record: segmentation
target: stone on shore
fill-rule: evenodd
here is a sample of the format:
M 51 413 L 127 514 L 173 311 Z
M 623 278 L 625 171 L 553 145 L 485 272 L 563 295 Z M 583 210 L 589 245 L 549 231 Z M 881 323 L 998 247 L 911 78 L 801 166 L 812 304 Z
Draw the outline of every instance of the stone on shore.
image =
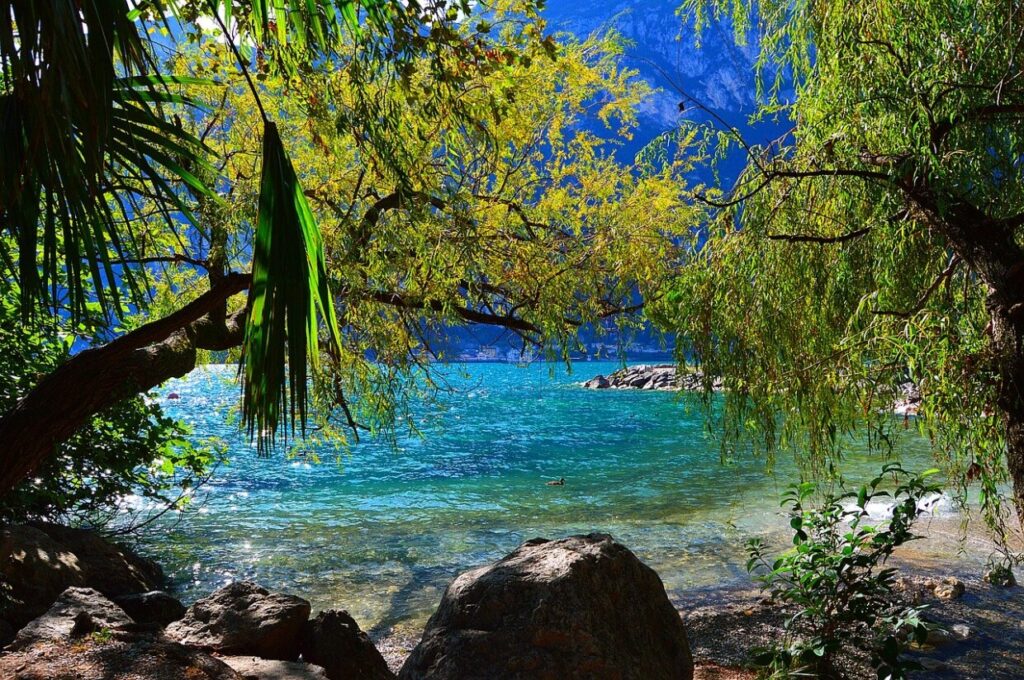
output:
M 323 667 L 329 680 L 393 680 L 394 676 L 383 657 L 369 638 L 347 612 L 338 610 L 323 611 L 305 624 L 300 646 L 303 659 Z
M 181 602 L 166 592 L 160 591 L 143 592 L 112 598 L 113 602 L 123 609 L 134 620 L 138 623 L 155 624 L 164 627 L 175 621 L 180 620 L 185 615 L 186 609 Z
M 321 667 L 313 664 L 293 661 L 272 660 L 251 656 L 225 656 L 220 659 L 246 680 L 327 680 L 328 676 Z
M 251 581 L 233 582 L 193 604 L 182 619 L 169 625 L 165 632 L 169 638 L 185 645 L 226 655 L 250 655 L 268 659 L 295 660 L 299 654 L 300 637 L 310 612 L 310 604 L 305 600 L 288 594 L 272 593 Z
M 928 579 L 925 583 L 925 587 L 933 593 L 939 600 L 952 600 L 960 598 L 965 593 L 965 584 L 959 579 L 952 576 L 948 576 L 937 580 Z
M 106 630 L 108 631 L 132 626 L 133 620 L 119 607 L 94 589 L 71 587 L 64 591 L 46 613 L 31 622 L 19 631 L 10 648 L 17 650 L 22 650 L 39 643 L 65 642 Z
M 691 680 L 694 669 L 684 624 L 667 596 L 659 576 L 622 545 L 602 533 L 553 541 L 534 538 L 498 562 L 460 574 L 448 587 L 421 640 L 401 670 L 400 680 L 466 680 L 475 678 L 493 680 L 569 680 L 587 678 L 616 678 L 620 680 Z
M 0 616 L 17 629 L 44 613 L 69 586 L 90 587 L 109 597 L 154 590 L 162 584 L 163 574 L 158 565 L 106 540 L 94 532 L 39 522 L 6 526 L 0 530 L 0 580 L 6 585 L 5 600 Z

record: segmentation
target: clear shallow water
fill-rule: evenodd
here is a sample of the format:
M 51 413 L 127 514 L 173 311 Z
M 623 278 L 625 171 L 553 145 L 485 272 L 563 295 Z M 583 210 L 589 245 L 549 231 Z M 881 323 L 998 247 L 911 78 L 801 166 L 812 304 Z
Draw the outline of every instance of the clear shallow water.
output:
M 162 400 L 167 413 L 191 423 L 198 438 L 215 434 L 228 442 L 230 461 L 205 488 L 202 508 L 166 522 L 146 541 L 146 550 L 163 565 L 180 596 L 192 601 L 233 579 L 246 578 L 308 598 L 316 608 L 345 607 L 367 628 L 420 623 L 434 609 L 446 584 L 462 570 L 500 557 L 528 538 L 596 531 L 610 532 L 659 572 L 671 596 L 698 589 L 748 583 L 743 546 L 748 537 L 773 533 L 786 526 L 777 502 L 779 492 L 795 478 L 793 468 L 780 460 L 774 477 L 766 475 L 763 462 L 747 457 L 727 466 L 720 461 L 718 445 L 706 436 L 700 419 L 674 393 L 581 389 L 578 382 L 616 369 L 617 363 L 577 363 L 573 375 L 550 365 L 472 364 L 450 374 L 454 392 L 442 394 L 439 404 L 415 406 L 416 418 L 424 436 L 399 438 L 398 447 L 365 439 L 336 465 L 333 450 L 318 464 L 286 459 L 282 453 L 261 460 L 229 415 L 239 396 L 232 367 L 212 367 L 165 385 L 160 394 L 178 393 L 181 400 Z M 850 480 L 864 479 L 882 463 L 854 453 L 844 470 Z M 910 469 L 929 465 L 923 447 L 911 446 L 903 460 Z M 549 487 L 543 482 L 565 476 L 565 487 Z

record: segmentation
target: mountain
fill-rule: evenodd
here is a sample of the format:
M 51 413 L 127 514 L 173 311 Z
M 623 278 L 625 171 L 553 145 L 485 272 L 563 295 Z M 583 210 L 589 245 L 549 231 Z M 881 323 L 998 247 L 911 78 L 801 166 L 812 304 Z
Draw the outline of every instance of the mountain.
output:
M 684 121 L 713 124 L 720 129 L 725 125 L 735 127 L 750 144 L 760 144 L 776 138 L 783 132 L 783 126 L 775 123 L 749 124 L 748 119 L 756 111 L 754 67 L 758 50 L 753 40 L 744 46 L 737 46 L 732 27 L 723 23 L 711 23 L 698 40 L 691 22 L 675 13 L 681 0 L 549 0 L 543 14 L 553 33 L 570 33 L 581 38 L 610 30 L 618 32 L 628 42 L 623 63 L 657 90 L 640 109 L 640 129 L 634 139 L 622 145 L 616 154 L 622 162 L 630 162 L 641 149 L 660 135 L 676 128 Z M 493 348 L 501 355 L 520 344 L 506 330 L 469 326 L 447 329 L 447 336 L 437 342 L 449 355 L 474 354 L 480 349 Z M 629 354 L 642 355 L 663 347 L 666 340 L 649 326 L 631 338 Z M 722 182 L 730 183 L 738 174 L 747 160 L 740 151 L 731 155 L 720 167 Z M 615 342 L 614 338 L 599 337 L 590 329 L 583 329 L 581 335 L 584 343 L 590 346 Z M 610 134 L 601 122 L 594 120 L 585 124 L 600 134 Z M 705 182 L 712 179 L 709 171 L 693 173 L 692 181 Z

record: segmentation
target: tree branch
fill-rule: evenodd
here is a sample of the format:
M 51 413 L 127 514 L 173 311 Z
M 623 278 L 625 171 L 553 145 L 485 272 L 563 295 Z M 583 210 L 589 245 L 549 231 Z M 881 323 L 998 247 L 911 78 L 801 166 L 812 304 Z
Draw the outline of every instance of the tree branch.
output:
M 878 315 L 893 316 L 901 318 L 909 318 L 921 311 L 927 303 L 930 298 L 945 280 L 952 276 L 962 260 L 958 255 L 954 255 L 951 259 L 949 264 L 945 270 L 941 272 L 915 304 L 912 308 L 904 311 L 892 310 L 874 310 L 874 314 Z
M 871 227 L 867 227 L 833 237 L 797 234 L 771 234 L 767 235 L 768 240 L 773 240 L 798 243 L 806 243 L 829 244 L 841 243 L 864 236 L 871 231 Z

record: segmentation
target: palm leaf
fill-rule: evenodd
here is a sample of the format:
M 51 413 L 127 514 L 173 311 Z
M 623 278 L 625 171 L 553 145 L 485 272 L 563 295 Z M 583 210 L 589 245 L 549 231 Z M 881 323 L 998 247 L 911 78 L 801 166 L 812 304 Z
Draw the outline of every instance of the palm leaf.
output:
M 274 123 L 266 121 L 264 131 L 261 188 L 254 245 L 249 313 L 243 346 L 241 373 L 243 377 L 243 417 L 250 435 L 257 437 L 260 453 L 274 443 L 279 423 L 284 420 L 293 435 L 297 424 L 304 433 L 307 419 L 307 398 L 308 368 L 318 364 L 318 317 L 325 319 L 330 342 L 340 347 L 339 331 L 329 288 L 322 243 L 319 230 Z
M 115 219 L 113 206 L 123 205 L 110 188 L 114 179 L 127 176 L 139 181 L 139 188 L 156 197 L 168 219 L 190 214 L 175 191 L 179 183 L 196 192 L 211 195 L 197 178 L 196 169 L 205 169 L 207 149 L 164 116 L 164 105 L 192 105 L 191 101 L 171 91 L 171 86 L 197 84 L 194 79 L 168 78 L 152 72 L 152 59 L 132 17 L 128 0 L 77 3 L 7 0 L 0 3 L 0 136 L 4 141 L 4 153 L 0 155 L 0 233 L 6 232 L 17 249 L 16 267 L 0 260 L 3 272 L 19 285 L 26 314 L 40 305 L 57 305 L 56 292 L 66 291 L 73 317 L 84 316 L 90 296 L 100 303 L 102 311 L 121 313 L 121 288 L 126 289 L 134 304 L 144 304 L 145 287 L 136 285 L 134 270 L 113 263 L 137 257 L 130 219 Z

